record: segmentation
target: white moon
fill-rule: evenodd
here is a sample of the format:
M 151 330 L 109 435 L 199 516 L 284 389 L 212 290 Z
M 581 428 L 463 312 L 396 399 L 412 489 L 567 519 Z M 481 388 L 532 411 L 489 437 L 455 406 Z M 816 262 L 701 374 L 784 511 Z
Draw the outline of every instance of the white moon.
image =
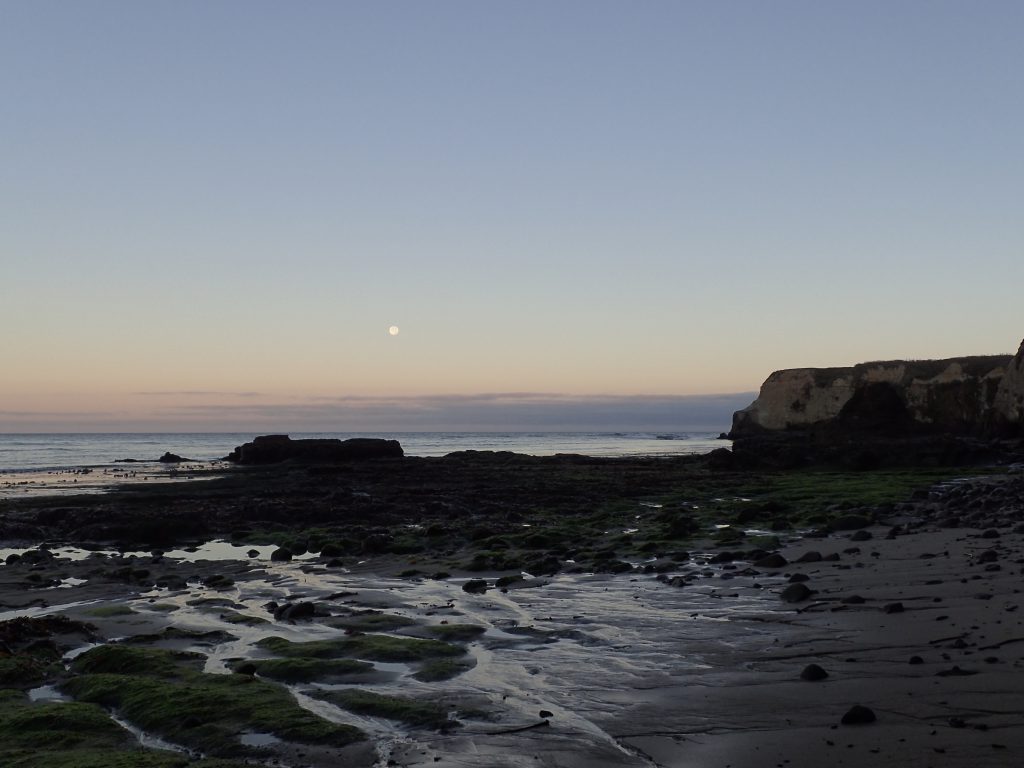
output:
M 398 326 L 393 325 L 388 328 L 388 334 L 391 336 L 396 336 L 399 334 L 400 330 Z

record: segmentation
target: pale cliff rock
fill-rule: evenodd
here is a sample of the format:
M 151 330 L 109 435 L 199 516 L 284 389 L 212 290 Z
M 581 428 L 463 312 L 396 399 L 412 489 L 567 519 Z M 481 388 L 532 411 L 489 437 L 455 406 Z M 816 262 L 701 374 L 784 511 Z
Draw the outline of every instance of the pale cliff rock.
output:
M 1003 431 L 1012 431 L 1013 425 L 1017 425 L 1019 430 L 1024 432 L 1024 340 L 1017 353 L 1007 366 L 1006 372 L 1001 381 L 995 399 L 995 410 Z
M 932 361 L 892 361 L 865 363 L 848 368 L 796 369 L 773 372 L 763 384 L 757 399 L 747 408 L 734 413 L 732 434 L 734 438 L 771 432 L 834 429 L 844 431 L 902 433 L 922 432 L 979 435 L 991 430 L 994 423 L 1019 428 L 1024 412 L 1024 344 L 1016 356 L 981 356 Z

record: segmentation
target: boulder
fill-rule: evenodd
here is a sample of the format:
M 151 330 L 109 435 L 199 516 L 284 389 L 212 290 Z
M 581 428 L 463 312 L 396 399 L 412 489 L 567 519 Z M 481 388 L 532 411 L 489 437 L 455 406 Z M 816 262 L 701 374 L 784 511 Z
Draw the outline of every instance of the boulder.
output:
M 267 435 L 257 437 L 252 441 L 236 447 L 224 460 L 244 465 L 257 465 L 272 464 L 288 461 L 307 463 L 332 463 L 384 458 L 400 458 L 405 454 L 398 441 L 378 438 L 324 439 L 303 439 L 293 440 L 287 435 Z

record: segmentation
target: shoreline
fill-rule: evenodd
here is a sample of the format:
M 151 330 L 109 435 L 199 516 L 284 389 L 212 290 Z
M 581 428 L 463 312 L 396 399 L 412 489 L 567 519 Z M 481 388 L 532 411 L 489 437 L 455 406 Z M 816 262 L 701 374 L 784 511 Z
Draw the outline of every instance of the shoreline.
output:
M 635 518 L 640 534 L 605 533 L 621 559 L 592 558 L 498 588 L 497 577 L 518 572 L 470 555 L 503 539 L 522 547 L 543 531 L 524 522 L 513 498 L 508 526 L 483 540 L 467 539 L 469 551 L 384 552 L 270 561 L 266 543 L 256 559 L 187 562 L 168 554 L 95 556 L 74 562 L 46 558 L 0 566 L 0 611 L 32 611 L 36 599 L 77 604 L 54 612 L 95 625 L 98 639 L 149 637 L 139 648 L 199 651 L 209 671 L 223 676 L 238 659 L 267 660 L 258 640 L 273 636 L 343 642 L 351 630 L 406 640 L 449 635 L 466 665 L 447 681 L 427 683 L 413 679 L 419 663 L 376 663 L 372 676 L 343 685 L 401 699 L 448 702 L 461 726 L 438 730 L 356 714 L 307 699 L 322 683 L 288 684 L 307 705 L 369 735 L 363 747 L 345 747 L 350 765 L 491 766 L 496 768 L 614 766 L 733 768 L 761 766 L 874 765 L 1003 766 L 1024 751 L 1017 692 L 1024 681 L 1024 628 L 1016 608 L 1024 543 L 1019 472 L 948 484 L 928 498 L 874 507 L 837 509 L 834 530 L 798 538 L 792 528 L 753 559 L 770 525 L 755 537 L 691 536 L 685 552 L 667 541 L 654 553 L 630 539 L 698 512 L 689 500 L 672 509 L 651 499 L 672 490 L 684 474 L 695 489 L 708 482 L 707 496 L 768 479 L 707 475 L 696 462 L 524 460 L 465 457 L 454 461 L 406 463 L 407 475 L 386 463 L 337 475 L 274 473 L 235 478 L 270 505 L 324 477 L 334 486 L 397 484 L 391 504 L 414 497 L 408 512 L 424 508 L 420 488 L 429 486 L 443 516 L 459 509 L 437 472 L 450 472 L 463 504 L 481 504 L 472 484 L 491 477 L 501 493 L 529 487 L 529 504 L 558 500 L 577 517 L 588 504 L 550 493 L 555 479 L 572 477 L 571 488 L 584 488 L 600 477 L 613 509 L 620 492 L 635 505 L 596 519 L 602 526 L 623 526 Z M 263 759 L 284 759 L 295 766 L 336 766 L 337 753 L 278 744 Z M 144 504 L 130 492 L 112 501 L 161 511 L 174 497 L 196 506 L 195 487 L 180 485 L 147 494 Z M 791 483 L 802 489 L 832 486 L 843 478 L 776 477 L 776 499 Z M 779 597 L 795 573 L 808 576 L 809 599 L 789 604 Z M 854 727 L 838 724 L 854 703 L 873 709 L 877 722 Z M 249 505 L 230 481 L 205 503 Z M 291 620 L 268 605 L 313 605 L 310 615 Z M 64 520 L 63 501 L 22 510 Z M 806 664 L 818 663 L 829 675 L 818 683 L 799 679 Z M 752 501 L 728 500 L 736 520 L 748 518 Z M 623 560 L 640 565 L 619 573 L 601 568 Z M 478 527 L 494 514 L 485 509 L 464 525 Z M 77 514 L 106 514 L 109 500 Z M 900 476 L 860 477 L 859 481 L 891 482 Z M 358 514 L 379 514 L 384 498 Z M 169 722 L 165 740 L 184 737 Z M 701 509 L 706 524 L 724 513 Z M 463 589 L 483 579 L 485 592 Z M 815 549 L 823 556 L 795 562 Z M 70 586 L 45 589 L 59 578 Z M 767 503 L 758 515 L 777 515 Z

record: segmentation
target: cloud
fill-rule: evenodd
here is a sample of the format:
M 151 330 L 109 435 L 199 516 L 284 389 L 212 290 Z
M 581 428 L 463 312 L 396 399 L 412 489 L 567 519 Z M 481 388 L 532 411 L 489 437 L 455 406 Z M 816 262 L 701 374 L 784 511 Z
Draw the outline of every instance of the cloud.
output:
M 670 395 L 574 395 L 551 393 L 484 393 L 464 395 L 318 397 L 296 402 L 225 404 L 190 403 L 167 408 L 167 414 L 177 420 L 230 422 L 233 428 L 251 429 L 262 425 L 299 431 L 518 431 L 663 430 L 728 431 L 733 412 L 748 405 L 754 397 L 753 392 L 735 394 L 674 396 Z
M 131 393 L 136 396 L 151 397 L 164 397 L 168 396 L 179 397 L 209 397 L 213 396 L 237 398 L 252 398 L 264 396 L 264 393 L 256 392 L 239 392 L 208 390 L 170 390 L 168 391 L 142 391 Z
M 754 398 L 754 392 L 710 395 L 574 395 L 561 393 L 511 392 L 414 396 L 325 396 L 270 399 L 257 393 L 232 393 L 189 390 L 183 393 L 144 393 L 181 396 L 177 402 L 162 402 L 118 413 L 96 411 L 90 412 L 0 411 L 0 431 L 82 432 L 123 431 L 183 432 L 391 432 L 420 431 L 587 431 L 716 432 L 729 430 L 733 412 L 748 405 Z M 236 397 L 235 401 L 220 401 L 228 393 Z

